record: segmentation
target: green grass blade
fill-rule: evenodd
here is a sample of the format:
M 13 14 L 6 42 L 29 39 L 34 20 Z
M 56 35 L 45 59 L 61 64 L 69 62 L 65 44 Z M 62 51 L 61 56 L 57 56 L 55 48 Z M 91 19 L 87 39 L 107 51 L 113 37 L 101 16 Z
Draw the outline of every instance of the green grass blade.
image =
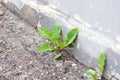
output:
M 50 40 L 51 40 L 52 32 L 47 28 L 43 27 L 39 27 L 38 30 L 39 34 L 45 38 L 49 39 Z
M 94 80 L 98 80 L 97 75 L 96 73 L 92 75 Z
M 57 54 L 53 57 L 57 60 L 62 57 L 62 54 L 60 53 Z
M 67 35 L 67 38 L 66 38 L 64 46 L 65 46 L 65 47 L 70 45 L 76 38 L 78 34 L 78 30 L 79 32 L 78 28 L 74 28 L 71 30 L 70 31 Z
M 100 56 L 98 62 L 100 73 L 101 77 L 103 74 L 104 68 L 105 66 L 105 62 L 106 58 L 104 53 L 100 54 Z
M 92 76 L 91 69 L 87 69 L 86 73 L 88 77 L 89 76 Z
M 99 80 L 97 78 L 97 74 L 96 73 L 92 73 L 91 70 L 92 69 L 87 69 L 86 73 L 88 77 L 89 76 L 90 76 L 94 79 L 92 80 Z
M 48 45 L 49 44 L 43 44 L 38 47 L 38 51 L 42 52 L 53 51 L 55 49 L 53 47 Z

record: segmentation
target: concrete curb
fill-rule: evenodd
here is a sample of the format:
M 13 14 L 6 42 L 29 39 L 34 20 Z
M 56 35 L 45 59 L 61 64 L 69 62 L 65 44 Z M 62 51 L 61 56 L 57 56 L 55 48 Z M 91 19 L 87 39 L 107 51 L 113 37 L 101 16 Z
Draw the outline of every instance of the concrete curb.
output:
M 120 79 L 120 70 L 119 68 L 120 64 L 119 60 L 120 54 L 120 43 L 117 42 L 112 38 L 108 36 L 110 34 L 108 33 L 107 33 L 108 35 L 104 35 L 102 32 L 94 30 L 95 29 L 90 28 L 87 24 L 87 23 L 82 22 L 82 20 L 77 20 L 61 11 L 60 11 L 56 8 L 49 7 L 49 3 L 45 4 L 46 3 L 41 1 L 43 0 L 38 1 L 38 0 L 3 0 L 2 3 L 11 10 L 15 13 L 17 13 L 20 17 L 24 19 L 28 22 L 35 27 L 38 25 L 39 25 L 47 27 L 52 28 L 52 25 L 57 22 L 61 24 L 63 30 L 64 36 L 64 37 L 67 35 L 65 35 L 71 28 L 76 27 L 80 28 L 80 30 L 79 34 L 78 39 L 74 48 L 73 49 L 69 49 L 68 52 L 69 52 L 73 55 L 74 55 L 76 59 L 77 59 L 81 62 L 90 67 L 96 68 L 98 67 L 97 62 L 98 62 L 97 60 L 101 52 L 105 52 L 105 53 L 107 56 L 107 63 L 105 73 L 105 78 L 106 76 L 109 80 L 111 77 L 111 76 L 115 76 L 116 78 Z M 45 0 L 46 2 L 48 1 L 46 0 Z

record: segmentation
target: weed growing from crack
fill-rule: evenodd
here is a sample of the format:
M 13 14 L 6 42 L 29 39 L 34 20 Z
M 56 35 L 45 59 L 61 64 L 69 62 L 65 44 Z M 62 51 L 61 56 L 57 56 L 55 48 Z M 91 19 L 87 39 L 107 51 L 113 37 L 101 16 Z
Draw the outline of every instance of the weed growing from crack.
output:
M 86 73 L 88 77 L 89 76 L 92 77 L 93 80 L 100 80 L 98 79 L 102 80 L 101 79 L 103 76 L 105 66 L 106 62 L 105 63 L 106 59 L 105 54 L 103 53 L 101 53 L 98 60 L 99 72 L 99 73 L 96 72 L 91 69 L 87 69 Z
M 79 31 L 78 28 L 74 28 L 68 32 L 67 36 L 65 41 L 63 41 L 62 37 L 63 37 L 61 32 L 62 32 L 61 28 L 59 24 L 56 24 L 54 25 L 52 30 L 50 30 L 47 28 L 43 27 L 39 27 L 38 30 L 39 34 L 43 37 L 49 40 L 52 44 L 52 45 L 47 44 L 43 44 L 38 47 L 38 51 L 42 52 L 53 51 L 60 51 L 72 44 L 75 40 L 77 36 Z M 53 57 L 56 59 L 58 59 L 63 55 L 60 53 L 57 54 Z

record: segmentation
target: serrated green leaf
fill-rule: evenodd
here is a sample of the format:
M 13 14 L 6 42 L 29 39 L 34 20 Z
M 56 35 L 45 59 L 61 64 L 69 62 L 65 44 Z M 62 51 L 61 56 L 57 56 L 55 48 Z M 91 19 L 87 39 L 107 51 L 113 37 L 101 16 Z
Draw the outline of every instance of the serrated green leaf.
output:
M 38 47 L 38 51 L 42 52 L 53 51 L 55 49 L 53 47 L 48 45 L 49 44 L 43 44 Z
M 105 66 L 105 62 L 106 58 L 104 53 L 100 54 L 100 56 L 98 62 L 100 73 L 101 77 L 103 74 L 104 68 Z
M 62 37 L 61 32 L 61 28 L 59 24 L 55 24 L 53 27 L 52 34 L 52 41 L 55 46 L 58 47 L 61 40 L 61 35 Z
M 56 60 L 62 57 L 62 55 L 63 54 L 59 53 L 54 56 L 54 57 Z
M 55 24 L 53 27 L 53 28 L 52 32 L 54 36 L 53 37 L 58 39 L 59 37 L 60 39 L 61 29 L 61 28 L 59 24 Z
M 38 30 L 39 34 L 45 38 L 49 39 L 50 40 L 51 40 L 52 32 L 47 28 L 43 27 L 39 27 Z
M 91 70 L 92 69 L 87 69 L 86 73 L 88 77 L 89 76 L 90 76 L 94 79 L 92 80 L 99 80 L 97 78 L 97 74 L 96 73 L 92 73 Z
M 63 44 L 65 47 L 70 45 L 76 38 L 78 34 L 78 30 L 79 32 L 78 28 L 74 28 L 71 30 L 70 31 L 67 35 L 67 37 L 64 43 Z

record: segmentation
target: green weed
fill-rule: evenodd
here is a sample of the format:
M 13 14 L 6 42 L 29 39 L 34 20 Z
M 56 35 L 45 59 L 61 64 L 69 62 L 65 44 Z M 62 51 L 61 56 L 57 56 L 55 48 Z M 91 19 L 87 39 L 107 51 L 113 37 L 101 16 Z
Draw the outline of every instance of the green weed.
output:
M 98 60 L 99 72 L 100 73 L 94 72 L 90 69 L 89 68 L 86 72 L 87 76 L 91 76 L 93 80 L 98 80 L 100 75 L 100 79 L 103 75 L 103 74 L 105 66 L 106 62 L 105 64 L 106 58 L 104 53 L 101 53 Z
M 78 30 L 79 32 L 78 28 L 74 28 L 68 32 L 67 36 L 64 42 L 62 38 L 63 36 L 62 35 L 62 31 L 60 25 L 58 24 L 56 24 L 54 25 L 52 30 L 50 30 L 47 28 L 43 27 L 39 27 L 38 30 L 39 34 L 50 41 L 52 44 L 53 45 L 43 44 L 38 47 L 38 51 L 42 52 L 53 51 L 59 50 L 60 51 L 72 44 L 76 38 L 78 34 Z M 56 59 L 60 58 L 62 56 L 59 52 L 59 54 L 57 54 L 53 57 Z

